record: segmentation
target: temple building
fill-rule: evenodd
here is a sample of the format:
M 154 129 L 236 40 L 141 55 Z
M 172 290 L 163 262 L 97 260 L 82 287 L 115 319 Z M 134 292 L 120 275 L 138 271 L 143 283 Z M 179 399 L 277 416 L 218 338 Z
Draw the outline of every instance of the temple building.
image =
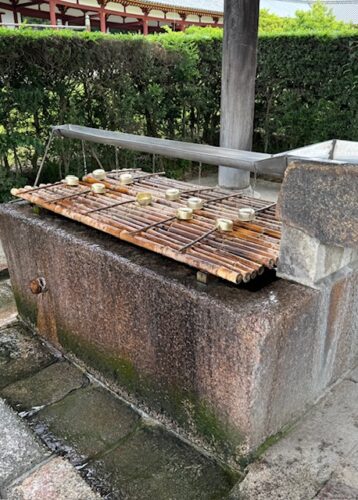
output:
M 177 0 L 171 1 L 139 0 L 3 0 L 0 3 L 0 23 L 10 25 L 16 25 L 22 22 L 49 24 L 53 26 L 76 26 L 104 32 L 136 32 L 146 34 L 161 31 L 163 26 L 168 26 L 176 31 L 182 30 L 189 26 L 222 26 L 223 20 L 223 0 Z
M 191 25 L 198 26 L 223 26 L 223 20 L 224 0 L 53 0 L 0 0 L 0 25 L 14 27 L 24 22 L 40 25 L 47 25 L 106 32 L 131 32 L 147 34 L 162 31 L 164 26 L 168 26 L 175 31 L 180 31 Z M 312 4 L 312 0 L 261 0 L 260 7 L 283 17 L 293 16 L 297 10 L 308 10 Z M 355 0 L 323 0 L 332 10 L 338 19 L 358 25 L 358 7 Z

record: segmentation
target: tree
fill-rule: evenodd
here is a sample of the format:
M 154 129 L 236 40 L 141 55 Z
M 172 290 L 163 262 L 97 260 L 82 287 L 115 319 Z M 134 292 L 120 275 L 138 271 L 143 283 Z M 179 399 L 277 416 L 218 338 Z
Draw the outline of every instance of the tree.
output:
M 294 17 L 290 18 L 281 17 L 265 9 L 260 10 L 259 30 L 261 34 L 288 33 L 310 33 L 325 32 L 346 31 L 350 29 L 354 30 L 353 25 L 337 20 L 332 10 L 327 7 L 321 0 L 318 0 L 311 6 L 310 10 L 305 11 L 301 10 L 297 10 Z

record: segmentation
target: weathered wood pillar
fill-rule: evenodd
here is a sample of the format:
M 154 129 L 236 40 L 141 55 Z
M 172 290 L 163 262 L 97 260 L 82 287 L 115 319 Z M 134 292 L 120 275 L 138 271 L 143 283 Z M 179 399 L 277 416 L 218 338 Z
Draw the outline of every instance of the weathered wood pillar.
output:
M 257 62 L 257 47 L 259 8 L 260 0 L 224 0 L 224 28 L 222 76 L 221 113 L 221 123 L 220 146 L 244 150 L 251 150 L 252 145 L 256 68 Z M 219 167 L 219 186 L 239 189 L 247 187 L 250 182 L 250 173 L 225 167 Z

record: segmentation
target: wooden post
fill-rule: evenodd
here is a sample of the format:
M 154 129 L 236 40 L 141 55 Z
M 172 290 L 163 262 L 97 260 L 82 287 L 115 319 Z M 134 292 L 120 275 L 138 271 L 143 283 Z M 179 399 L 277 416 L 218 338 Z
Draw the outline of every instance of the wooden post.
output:
M 146 17 L 144 17 L 142 21 L 143 31 L 143 35 L 146 36 L 148 35 L 148 21 Z
M 142 13 L 143 11 L 144 16 L 142 20 L 142 32 L 144 36 L 147 36 L 149 31 L 148 26 L 148 20 L 147 18 L 149 13 L 149 9 L 145 8 L 142 8 Z
M 50 0 L 49 2 L 50 18 L 50 22 L 52 27 L 56 27 L 57 26 L 56 11 L 56 4 L 55 0 Z
M 102 33 L 106 33 L 107 29 L 106 22 L 106 14 L 103 5 L 101 5 L 100 10 L 99 16 L 100 18 L 100 30 Z
M 260 0 L 224 0 L 224 29 L 222 75 L 221 114 L 221 124 L 220 145 L 224 147 L 245 150 L 251 150 L 252 146 L 256 68 L 257 62 L 257 47 L 259 8 Z M 250 186 L 250 173 L 225 167 L 219 167 L 219 186 L 240 189 Z

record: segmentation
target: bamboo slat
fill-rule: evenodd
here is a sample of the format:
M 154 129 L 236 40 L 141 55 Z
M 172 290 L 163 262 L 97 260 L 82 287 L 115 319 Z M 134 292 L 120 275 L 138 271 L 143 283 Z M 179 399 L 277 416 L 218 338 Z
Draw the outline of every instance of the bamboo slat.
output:
M 90 175 L 86 176 L 77 187 L 68 186 L 64 183 L 56 183 L 42 186 L 38 188 L 27 188 L 17 190 L 16 196 L 51 211 L 109 234 L 127 242 L 165 256 L 195 268 L 200 271 L 213 275 L 234 283 L 247 282 L 263 272 L 265 268 L 272 268 L 277 264 L 281 234 L 281 222 L 276 218 L 275 205 L 264 200 L 253 198 L 241 192 L 228 192 L 222 189 L 195 185 L 166 178 L 161 171 L 159 174 L 147 174 L 138 169 L 132 170 L 125 169 L 110 172 L 102 182 L 106 187 L 106 194 L 96 194 L 91 191 L 91 185 L 99 181 Z M 185 206 L 189 197 L 194 195 L 203 199 L 203 209 L 195 210 L 193 220 L 183 221 L 176 218 L 177 209 Z M 251 207 L 256 211 L 255 221 L 250 222 L 238 221 L 238 208 Z M 221 232 L 215 229 L 216 218 L 225 218 L 233 220 L 234 226 L 232 232 Z M 136 195 L 143 191 L 151 193 L 153 198 L 151 205 L 143 207 L 136 204 Z M 174 187 L 179 189 L 182 195 L 178 201 L 170 201 L 165 199 L 165 190 Z M 126 185 L 120 185 L 119 175 L 124 172 L 132 172 L 134 183 Z

